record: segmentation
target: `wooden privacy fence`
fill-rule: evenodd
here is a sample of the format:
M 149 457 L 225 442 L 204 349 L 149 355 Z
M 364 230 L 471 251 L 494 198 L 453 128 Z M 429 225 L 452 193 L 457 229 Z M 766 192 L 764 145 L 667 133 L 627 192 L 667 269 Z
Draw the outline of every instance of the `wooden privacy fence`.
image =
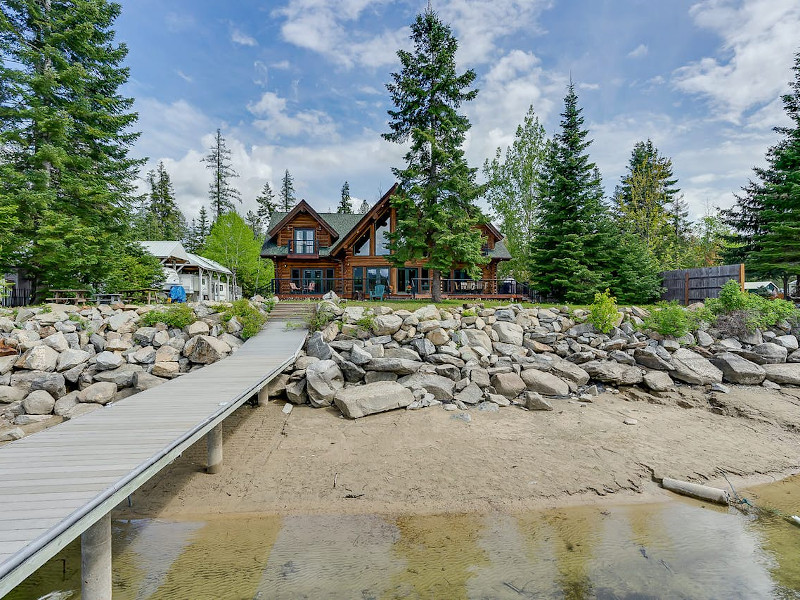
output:
M 744 264 L 733 264 L 733 265 L 666 271 L 661 273 L 663 280 L 663 285 L 666 289 L 662 295 L 662 300 L 669 301 L 677 301 L 685 305 L 702 301 L 708 298 L 717 298 L 722 287 L 728 280 L 736 280 L 743 287 L 745 279 Z

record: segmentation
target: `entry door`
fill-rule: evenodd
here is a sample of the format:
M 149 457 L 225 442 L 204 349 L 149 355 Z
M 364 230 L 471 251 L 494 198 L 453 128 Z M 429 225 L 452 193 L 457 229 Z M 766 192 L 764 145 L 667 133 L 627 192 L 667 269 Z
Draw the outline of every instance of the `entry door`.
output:
M 397 292 L 401 294 L 408 294 L 419 291 L 417 280 L 418 278 L 418 268 L 398 268 L 398 288 Z
M 322 269 L 303 269 L 303 288 L 309 293 L 321 293 L 322 275 Z

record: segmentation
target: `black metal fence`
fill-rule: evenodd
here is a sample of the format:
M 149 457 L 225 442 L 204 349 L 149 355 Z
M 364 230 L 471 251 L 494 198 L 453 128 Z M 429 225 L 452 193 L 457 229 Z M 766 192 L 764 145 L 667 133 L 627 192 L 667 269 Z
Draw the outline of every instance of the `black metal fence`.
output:
M 7 307 L 17 307 L 30 305 L 33 300 L 34 291 L 32 287 L 16 285 L 0 293 L 0 306 Z
M 713 267 L 665 271 L 661 273 L 666 290 L 662 295 L 662 300 L 678 302 L 685 305 L 703 301 L 708 298 L 717 298 L 722 287 L 728 280 L 733 280 L 743 285 L 745 276 L 743 263 Z

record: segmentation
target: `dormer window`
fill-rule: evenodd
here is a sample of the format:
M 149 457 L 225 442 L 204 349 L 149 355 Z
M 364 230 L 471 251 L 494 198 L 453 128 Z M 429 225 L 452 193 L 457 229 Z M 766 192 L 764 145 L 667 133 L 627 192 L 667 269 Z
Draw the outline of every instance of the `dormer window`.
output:
M 316 252 L 315 235 L 315 229 L 294 229 L 294 243 L 293 254 L 313 254 Z

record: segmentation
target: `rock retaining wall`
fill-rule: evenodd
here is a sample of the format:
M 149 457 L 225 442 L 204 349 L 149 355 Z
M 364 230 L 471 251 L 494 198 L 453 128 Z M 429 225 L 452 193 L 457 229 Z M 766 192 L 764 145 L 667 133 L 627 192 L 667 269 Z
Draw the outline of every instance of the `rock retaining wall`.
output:
M 64 305 L 53 305 L 0 312 L 0 348 L 5 348 L 0 356 L 0 441 L 16 440 L 29 432 L 96 410 L 109 403 L 122 399 L 219 360 L 236 351 L 243 342 L 241 335 L 242 326 L 235 317 L 223 323 L 221 312 L 229 305 L 209 302 L 189 303 L 197 320 L 182 329 L 171 328 L 161 322 L 152 327 L 139 326 L 143 315 L 162 306 L 104 306 L 81 308 Z M 254 306 L 264 311 L 264 305 L 253 301 Z
M 333 296 L 318 305 L 318 310 L 332 320 L 323 330 L 310 334 L 303 354 L 292 368 L 272 382 L 269 395 L 316 407 L 337 406 L 345 416 L 354 418 L 395 408 L 416 409 L 441 405 L 447 410 L 463 410 L 473 407 L 488 411 L 515 404 L 531 410 L 552 410 L 554 402 L 562 399 L 589 402 L 605 389 L 641 388 L 651 395 L 667 394 L 679 386 L 688 385 L 723 392 L 728 388 L 722 382 L 763 386 L 774 390 L 783 385 L 800 385 L 800 354 L 797 337 L 787 322 L 770 331 L 752 332 L 746 339 L 724 338 L 714 331 L 699 331 L 676 340 L 639 330 L 647 311 L 634 307 L 620 309 L 618 324 L 607 336 L 585 321 L 589 313 L 580 310 L 570 313 L 567 308 L 524 308 L 518 304 L 499 308 L 437 308 L 431 304 L 413 312 L 379 304 L 372 308 L 346 305 Z

